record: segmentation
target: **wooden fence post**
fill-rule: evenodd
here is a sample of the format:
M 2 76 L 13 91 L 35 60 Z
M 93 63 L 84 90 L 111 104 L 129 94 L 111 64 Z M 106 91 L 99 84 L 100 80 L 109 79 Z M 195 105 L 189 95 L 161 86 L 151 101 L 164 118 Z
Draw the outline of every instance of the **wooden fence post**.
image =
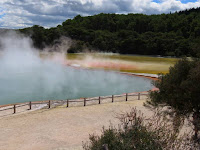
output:
M 16 106 L 15 104 L 13 108 L 14 110 L 14 115 L 16 112 Z
M 69 100 L 67 100 L 67 107 L 69 107 Z
M 86 106 L 86 98 L 84 98 L 84 106 Z
M 50 107 L 51 104 L 49 99 L 48 107 L 50 110 L 51 105 Z
M 140 100 L 140 93 L 138 93 L 138 100 Z
M 101 104 L 101 97 L 99 95 L 99 104 Z
M 114 95 L 112 95 L 112 104 L 114 101 Z
M 30 100 L 29 105 L 29 110 L 33 109 L 32 108 L 31 104 L 32 105 L 31 101 Z
M 126 101 L 128 101 L 128 94 L 126 92 Z

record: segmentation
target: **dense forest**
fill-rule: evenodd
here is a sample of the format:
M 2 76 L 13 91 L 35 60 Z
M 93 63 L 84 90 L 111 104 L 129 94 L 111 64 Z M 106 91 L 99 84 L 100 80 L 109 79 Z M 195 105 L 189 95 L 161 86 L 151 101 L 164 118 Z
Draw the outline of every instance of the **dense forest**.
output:
M 29 36 L 33 39 L 34 46 L 42 50 L 45 46 L 50 46 L 55 44 L 60 41 L 58 39 L 63 36 L 69 37 L 77 42 L 69 48 L 69 52 L 81 52 L 84 48 L 93 49 L 103 52 L 109 52 L 125 54 L 159 55 L 164 56 L 178 56 L 176 57 L 185 56 L 200 56 L 200 8 L 193 8 L 188 10 L 167 14 L 154 15 L 134 14 L 104 14 L 102 13 L 97 15 L 84 17 L 83 18 L 80 14 L 73 19 L 69 19 L 64 22 L 56 27 L 46 29 L 43 27 L 36 25 L 28 28 L 20 29 L 20 33 L 21 32 Z

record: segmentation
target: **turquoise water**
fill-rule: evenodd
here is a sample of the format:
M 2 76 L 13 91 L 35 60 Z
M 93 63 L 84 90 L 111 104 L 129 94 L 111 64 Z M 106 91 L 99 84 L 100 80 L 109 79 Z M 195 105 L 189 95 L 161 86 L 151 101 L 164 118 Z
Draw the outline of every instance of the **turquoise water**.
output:
M 146 91 L 152 88 L 151 80 L 139 77 L 130 76 L 112 72 L 76 69 L 59 65 L 54 63 L 50 64 L 49 63 L 41 66 L 40 65 L 33 68 L 27 68 L 24 70 L 8 70 L 4 69 L 4 72 L 1 72 L 0 79 L 0 104 L 6 104 L 24 102 L 32 101 L 49 100 L 54 100 L 73 99 L 87 97 L 103 96 L 115 94 L 119 94 L 133 92 Z

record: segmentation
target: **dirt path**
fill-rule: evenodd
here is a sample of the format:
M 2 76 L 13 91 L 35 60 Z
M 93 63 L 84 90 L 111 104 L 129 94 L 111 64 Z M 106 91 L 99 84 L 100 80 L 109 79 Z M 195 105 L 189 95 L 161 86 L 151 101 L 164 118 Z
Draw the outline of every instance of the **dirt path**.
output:
M 147 99 L 143 97 L 142 100 L 136 100 L 125 102 L 118 102 L 98 105 L 94 105 L 85 107 L 78 107 L 64 108 L 42 109 L 27 113 L 23 113 L 0 118 L 0 150 L 54 150 L 77 150 L 82 149 L 82 141 L 87 141 L 90 134 L 94 133 L 99 134 L 103 126 L 108 127 L 111 121 L 115 126 L 120 122 L 115 118 L 117 113 L 118 114 L 122 112 L 130 111 L 132 107 L 135 107 L 143 112 L 147 115 L 152 115 L 145 108 L 142 103 Z

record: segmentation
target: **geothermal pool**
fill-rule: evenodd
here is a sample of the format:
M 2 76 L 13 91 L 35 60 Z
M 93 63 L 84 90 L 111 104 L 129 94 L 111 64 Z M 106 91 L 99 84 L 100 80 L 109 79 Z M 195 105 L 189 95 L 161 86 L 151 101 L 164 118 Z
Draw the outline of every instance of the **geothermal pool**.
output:
M 104 96 L 114 94 L 119 94 L 133 92 L 146 91 L 152 88 L 151 80 L 139 77 L 130 76 L 112 72 L 98 71 L 90 70 L 76 69 L 68 67 L 61 66 L 57 64 L 44 64 L 44 66 L 40 66 L 33 68 L 22 70 L 16 72 L 16 70 L 12 71 L 6 71 L 0 75 L 0 104 L 6 104 L 24 102 L 30 101 L 49 100 L 75 99 L 78 98 L 87 97 Z M 54 67 L 51 66 L 54 65 Z
M 0 105 L 9 104 L 32 101 L 50 100 L 54 100 L 73 99 L 87 97 L 103 96 L 115 94 L 119 94 L 133 92 L 146 91 L 152 88 L 151 80 L 142 78 L 125 75 L 108 71 L 98 70 L 88 70 L 80 68 L 76 69 L 72 67 L 67 67 L 66 65 L 68 61 L 65 54 L 63 55 L 57 55 L 54 57 L 41 58 L 40 53 L 32 47 L 32 43 L 30 39 L 22 36 L 15 33 L 10 33 L 4 37 L 0 37 Z

